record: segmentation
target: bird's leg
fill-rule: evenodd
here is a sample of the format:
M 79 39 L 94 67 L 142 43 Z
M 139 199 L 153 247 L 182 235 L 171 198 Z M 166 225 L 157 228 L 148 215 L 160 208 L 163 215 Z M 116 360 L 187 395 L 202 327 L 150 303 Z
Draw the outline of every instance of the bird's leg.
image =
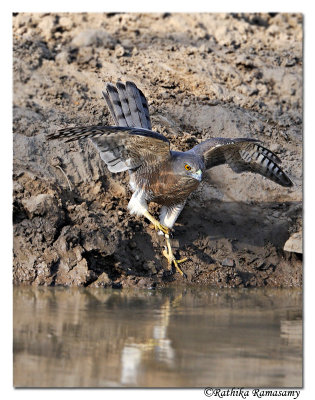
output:
M 171 269 L 173 262 L 176 269 L 182 276 L 187 277 L 185 273 L 181 270 L 178 264 L 179 264 L 186 261 L 187 259 L 187 257 L 184 258 L 179 260 L 176 260 L 172 250 L 172 249 L 168 232 L 165 236 L 167 248 L 167 251 L 165 248 L 163 251 L 163 255 L 167 258 L 169 267 Z
M 182 276 L 187 277 L 185 273 L 181 270 L 178 264 L 179 264 L 187 260 L 187 257 L 184 258 L 177 261 L 173 253 L 170 241 L 170 235 L 169 237 L 170 230 L 169 228 L 163 225 L 156 219 L 147 211 L 143 212 L 143 216 L 147 218 L 154 226 L 154 227 L 157 231 L 161 231 L 164 233 L 167 247 L 167 251 L 165 248 L 163 251 L 163 255 L 167 258 L 169 267 L 171 270 L 172 266 L 173 263 L 176 269 Z
M 158 232 L 159 230 L 161 231 L 165 234 L 169 234 L 169 228 L 163 225 L 156 219 L 147 211 L 146 210 L 143 214 L 154 226 L 154 227 Z

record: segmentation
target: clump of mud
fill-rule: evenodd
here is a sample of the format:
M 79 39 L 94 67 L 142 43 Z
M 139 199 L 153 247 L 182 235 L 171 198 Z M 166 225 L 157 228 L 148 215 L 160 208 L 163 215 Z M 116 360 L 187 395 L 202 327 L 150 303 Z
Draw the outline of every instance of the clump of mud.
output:
M 100 92 L 105 81 L 133 80 L 148 97 L 153 129 L 162 133 L 171 141 L 173 149 L 187 150 L 203 139 L 211 137 L 252 137 L 260 140 L 283 159 L 282 165 L 294 182 L 294 188 L 284 188 L 253 174 L 235 174 L 226 166 L 217 167 L 209 171 L 201 188 L 191 196 L 175 227 L 174 246 L 177 250 L 177 256 L 190 258 L 182 267 L 188 276 L 184 284 L 229 287 L 273 286 L 277 287 L 300 286 L 302 282 L 302 259 L 300 241 L 302 198 L 302 16 L 298 14 L 61 14 L 31 14 L 21 13 L 13 15 L 14 53 L 14 109 L 13 113 L 14 139 L 14 284 L 91 286 L 98 287 L 150 287 L 181 284 L 184 280 L 177 274 L 173 276 L 164 272 L 166 265 L 161 252 L 163 242 L 144 220 L 130 216 L 127 211 L 129 192 L 127 175 L 110 173 L 91 144 L 87 142 L 65 144 L 45 141 L 45 135 L 67 125 L 112 123 Z M 151 211 L 157 213 L 158 209 L 153 204 Z

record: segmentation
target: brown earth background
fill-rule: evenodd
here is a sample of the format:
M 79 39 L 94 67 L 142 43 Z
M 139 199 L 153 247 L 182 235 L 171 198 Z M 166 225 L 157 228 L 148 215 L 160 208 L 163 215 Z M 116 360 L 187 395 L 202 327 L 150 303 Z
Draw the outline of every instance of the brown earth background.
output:
M 14 248 L 13 276 L 15 284 L 52 285 L 107 287 L 158 287 L 168 285 L 207 285 L 221 287 L 298 287 L 302 285 L 302 104 L 303 19 L 301 14 L 178 14 L 97 13 L 37 14 L 19 13 L 13 15 L 13 63 L 14 73 L 13 120 L 14 164 L 13 168 L 14 192 L 13 196 Z M 208 137 L 250 137 L 259 139 L 283 160 L 282 165 L 295 184 L 292 188 L 285 188 L 254 174 L 236 174 L 226 166 L 216 167 L 209 171 L 202 185 L 190 198 L 176 225 L 173 243 L 177 256 L 190 258 L 182 267 L 189 277 L 185 281 L 178 273 L 172 276 L 164 273 L 165 261 L 161 253 L 163 241 L 144 219 L 128 215 L 127 206 L 131 193 L 128 187 L 128 174 L 110 174 L 90 141 L 67 144 L 45 141 L 45 135 L 68 125 L 113 124 L 101 94 L 105 82 L 120 80 L 133 80 L 148 97 L 153 129 L 164 134 L 172 142 L 172 149 L 186 150 Z M 158 208 L 153 204 L 150 211 L 157 214 Z

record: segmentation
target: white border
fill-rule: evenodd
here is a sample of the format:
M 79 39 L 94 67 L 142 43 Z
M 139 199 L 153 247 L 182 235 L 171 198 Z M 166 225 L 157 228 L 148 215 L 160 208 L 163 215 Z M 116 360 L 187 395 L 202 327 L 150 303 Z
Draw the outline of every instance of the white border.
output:
M 2 139 L 0 160 L 1 164 L 1 234 L 1 265 L 2 271 L 1 280 L 2 286 L 0 291 L 3 314 L 3 320 L 1 332 L 1 393 L 3 398 L 10 398 L 23 397 L 23 400 L 42 398 L 48 399 L 75 396 L 78 400 L 92 395 L 94 399 L 115 398 L 125 397 L 141 399 L 148 398 L 157 399 L 161 397 L 178 396 L 182 399 L 199 398 L 205 398 L 202 390 L 189 390 L 179 389 L 175 392 L 171 390 L 113 390 L 72 389 L 70 393 L 68 389 L 50 390 L 26 389 L 13 390 L 12 385 L 12 280 L 12 241 L 11 202 L 12 185 L 11 181 L 12 165 L 12 142 L 11 138 L 12 94 L 12 45 L 11 34 L 12 12 L 17 11 L 44 11 L 48 12 L 67 11 L 75 12 L 82 11 L 92 12 L 111 11 L 127 11 L 160 12 L 169 11 L 198 12 L 268 12 L 272 11 L 285 12 L 303 12 L 304 18 L 305 46 L 304 50 L 305 58 L 305 81 L 304 86 L 305 94 L 304 131 L 305 149 L 304 160 L 305 186 L 304 197 L 305 214 L 304 218 L 305 258 L 304 274 L 305 306 L 304 378 L 305 388 L 298 399 L 311 399 L 314 395 L 312 389 L 314 378 L 314 340 L 315 336 L 314 327 L 314 275 L 315 263 L 312 254 L 312 248 L 314 236 L 314 189 L 315 185 L 314 172 L 315 124 L 313 120 L 314 110 L 314 80 L 315 66 L 314 61 L 315 23 L 312 2 L 308 0 L 293 1 L 289 0 L 284 1 L 266 0 L 259 2 L 242 0 L 213 2 L 201 0 L 174 2 L 160 0 L 154 3 L 146 1 L 116 1 L 111 3 L 91 1 L 78 3 L 56 0 L 48 2 L 30 0 L 7 2 L 1 5 L 1 75 L 2 79 L 1 128 Z

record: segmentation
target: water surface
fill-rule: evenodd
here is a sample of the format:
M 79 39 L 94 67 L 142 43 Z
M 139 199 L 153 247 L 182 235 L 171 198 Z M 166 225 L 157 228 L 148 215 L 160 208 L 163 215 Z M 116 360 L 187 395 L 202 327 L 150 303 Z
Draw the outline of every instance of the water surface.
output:
M 16 287 L 14 291 L 14 386 L 21 387 L 215 387 L 300 387 L 302 383 L 302 291 L 294 289 L 254 289 L 188 289 L 152 291 Z

